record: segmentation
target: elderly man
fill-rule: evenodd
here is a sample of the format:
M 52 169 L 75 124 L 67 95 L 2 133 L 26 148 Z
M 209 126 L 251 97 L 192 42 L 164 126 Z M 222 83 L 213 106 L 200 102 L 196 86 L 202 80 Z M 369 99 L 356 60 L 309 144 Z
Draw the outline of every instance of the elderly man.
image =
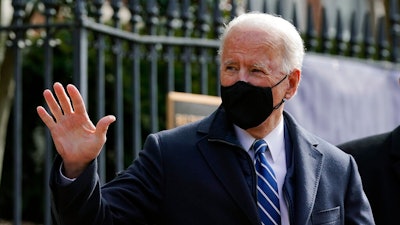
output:
M 221 61 L 220 74 L 222 104 L 216 111 L 201 121 L 149 135 L 137 159 L 122 173 L 101 188 L 96 169 L 96 159 L 106 139 L 107 128 L 115 120 L 115 116 L 105 116 L 94 126 L 87 114 L 79 91 L 72 85 L 67 85 L 66 91 L 60 83 L 54 83 L 55 98 L 50 90 L 44 90 L 44 97 L 54 118 L 41 106 L 37 108 L 38 114 L 50 130 L 59 155 L 55 161 L 50 183 L 53 196 L 52 208 L 55 223 L 64 224 L 132 224 L 213 225 L 308 224 L 374 224 L 370 206 L 364 192 L 354 159 L 339 149 L 303 129 L 284 109 L 285 101 L 295 96 L 301 77 L 301 68 L 304 52 L 302 39 L 293 25 L 280 17 L 259 13 L 247 13 L 239 16 L 229 23 L 221 38 L 220 57 Z

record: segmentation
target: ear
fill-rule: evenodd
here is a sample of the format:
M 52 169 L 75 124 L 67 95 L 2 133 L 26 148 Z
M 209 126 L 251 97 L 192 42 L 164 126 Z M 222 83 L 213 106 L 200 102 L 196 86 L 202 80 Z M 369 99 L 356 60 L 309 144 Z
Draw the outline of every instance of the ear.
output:
M 289 85 L 285 95 L 285 98 L 288 99 L 292 98 L 296 93 L 300 82 L 301 76 L 301 70 L 297 69 L 294 69 L 289 75 L 288 77 Z

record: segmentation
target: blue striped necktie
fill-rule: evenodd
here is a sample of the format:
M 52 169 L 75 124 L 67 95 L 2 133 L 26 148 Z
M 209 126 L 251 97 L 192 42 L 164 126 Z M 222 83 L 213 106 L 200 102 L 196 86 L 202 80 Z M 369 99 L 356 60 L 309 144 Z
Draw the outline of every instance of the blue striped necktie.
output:
M 267 225 L 281 225 L 280 211 L 279 198 L 277 183 L 274 171 L 267 161 L 266 157 L 264 153 L 269 150 L 267 143 L 264 140 L 260 139 L 254 142 L 253 147 L 255 154 L 255 165 L 257 176 L 257 192 L 259 213 L 261 220 L 262 224 Z

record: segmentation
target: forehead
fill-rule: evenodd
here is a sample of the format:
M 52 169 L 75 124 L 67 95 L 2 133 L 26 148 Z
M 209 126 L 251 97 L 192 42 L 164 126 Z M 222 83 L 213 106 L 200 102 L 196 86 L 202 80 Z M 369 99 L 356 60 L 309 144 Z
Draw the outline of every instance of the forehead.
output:
M 232 36 L 237 38 L 241 37 L 247 39 L 253 38 L 257 38 L 264 39 L 264 41 L 269 41 L 278 44 L 280 37 L 282 33 L 282 28 L 283 24 L 281 25 L 279 20 L 273 17 L 264 17 L 261 15 L 253 15 L 253 17 L 245 17 L 241 19 L 236 20 L 230 24 L 228 26 L 225 34 L 225 38 L 232 37 Z
M 226 36 L 221 54 L 221 59 L 224 64 L 225 60 L 233 61 L 238 60 L 245 61 L 249 61 L 250 63 L 267 64 L 274 62 L 274 64 L 280 64 L 281 58 L 280 44 L 276 37 L 268 32 L 254 26 L 238 26 L 232 28 Z

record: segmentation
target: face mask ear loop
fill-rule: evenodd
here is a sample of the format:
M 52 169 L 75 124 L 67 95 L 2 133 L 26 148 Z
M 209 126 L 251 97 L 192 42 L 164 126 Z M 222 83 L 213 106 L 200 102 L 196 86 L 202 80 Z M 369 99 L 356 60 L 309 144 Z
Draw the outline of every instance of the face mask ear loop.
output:
M 274 105 L 273 110 L 275 110 L 279 108 L 282 104 L 286 102 L 286 99 L 284 98 L 283 97 L 282 101 L 275 106 Z
M 283 98 L 282 101 L 275 106 L 274 105 L 273 110 L 275 110 L 279 108 L 286 100 L 287 99 Z M 284 81 L 288 76 L 288 74 L 286 74 L 285 77 L 284 77 L 277 83 L 273 86 L 272 85 L 271 89 L 275 87 Z
M 288 76 L 288 74 L 286 74 L 285 77 L 284 77 L 277 83 L 270 88 L 273 88 L 275 87 L 284 81 Z

